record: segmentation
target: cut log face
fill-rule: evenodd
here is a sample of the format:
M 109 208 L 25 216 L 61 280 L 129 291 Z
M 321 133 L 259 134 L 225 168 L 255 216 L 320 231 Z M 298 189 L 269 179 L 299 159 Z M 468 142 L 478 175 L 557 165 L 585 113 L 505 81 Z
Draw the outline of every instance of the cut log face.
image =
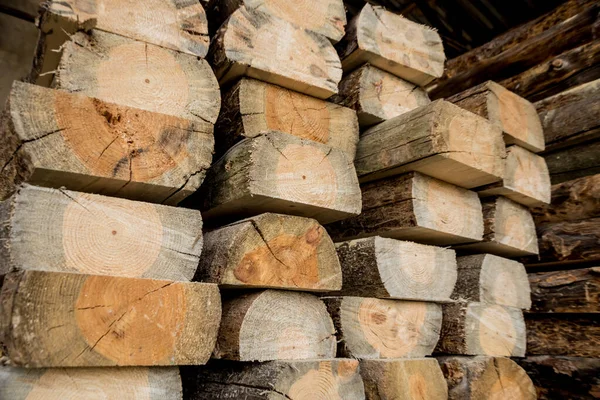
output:
M 354 160 L 359 137 L 359 128 L 355 111 L 344 107 L 280 87 L 252 79 L 243 78 L 223 96 L 223 109 L 215 126 L 217 155 L 221 155 L 236 143 L 245 138 L 252 138 L 272 130 L 287 133 L 301 138 L 315 141 L 344 151 L 350 160 Z
M 344 35 L 347 21 L 345 8 L 342 0 L 322 0 L 318 1 L 308 0 L 299 0 L 292 2 L 285 0 L 215 0 L 211 6 L 212 10 L 208 10 L 212 17 L 216 18 L 215 25 L 219 26 L 234 12 L 241 7 L 252 10 L 258 10 L 272 16 L 280 18 L 298 27 L 326 37 L 333 43 L 337 43 Z
M 377 400 L 384 399 L 407 400 L 421 399 L 436 400 L 448 400 L 448 394 L 447 385 L 439 365 L 435 359 L 406 359 L 384 360 L 360 360 L 360 373 L 364 381 L 366 400 Z
M 344 152 L 313 141 L 306 140 L 278 132 L 270 132 L 251 139 L 246 139 L 238 143 L 211 167 L 201 193 L 203 215 L 206 220 L 218 219 L 222 224 L 223 218 L 233 220 L 268 212 L 289 214 L 317 219 L 321 223 L 328 223 L 359 214 L 361 209 L 360 189 L 352 161 L 347 158 Z
M 253 217 L 207 233 L 205 237 L 206 245 L 195 277 L 197 281 L 215 283 L 228 288 L 275 288 L 308 291 L 326 291 L 339 290 L 342 286 L 342 273 L 333 242 L 325 230 L 316 220 L 286 215 L 268 213 Z
M 35 270 L 171 280 L 176 281 L 190 281 L 196 270 L 202 248 L 202 215 L 197 211 L 68 191 L 62 189 L 56 190 L 25 185 L 11 198 L 0 204 L 0 224 L 5 227 L 0 232 L 0 240 L 3 244 L 0 260 L 0 275 L 17 270 Z
M 507 257 L 515 257 L 531 255 L 535 255 L 539 253 L 536 229 L 531 213 L 527 208 L 504 197 L 483 201 L 484 237 L 483 242 L 457 246 L 457 249 L 472 252 L 489 253 Z
M 531 207 L 550 203 L 551 195 L 551 185 L 548 167 L 544 158 L 517 146 L 512 146 L 507 149 L 507 157 L 505 161 L 505 168 L 503 181 L 474 189 L 481 197 L 496 196 L 501 195 L 521 204 Z
M 0 398 L 7 400 L 40 399 L 49 400 L 80 399 L 129 399 L 136 400 L 149 399 L 182 400 L 182 386 L 178 368 L 174 367 L 168 368 L 159 367 L 153 368 L 110 368 L 30 369 L 3 367 L 0 371 Z
M 417 85 L 424 86 L 443 74 L 445 57 L 442 41 L 439 35 L 435 30 L 411 21 L 397 14 L 387 11 L 383 7 L 366 4 L 360 13 L 349 24 L 346 35 L 338 45 L 344 71 L 349 72 L 368 62 L 379 68 Z
M 545 147 L 544 131 L 536 109 L 532 103 L 492 81 L 489 81 L 447 99 L 449 101 L 463 108 L 486 118 L 494 125 L 500 128 L 504 133 L 504 139 L 507 145 L 515 144 L 525 148 L 535 153 L 543 151 Z
M 360 215 L 328 226 L 328 231 L 336 242 L 373 236 L 377 236 L 437 245 L 444 245 L 473 242 L 481 240 L 483 236 L 483 220 L 481 203 L 476 193 L 429 177 L 418 173 L 410 173 L 404 175 L 362 185 L 363 209 Z
M 361 128 L 366 128 L 376 124 L 403 114 L 407 112 L 430 103 L 427 93 L 419 87 L 394 75 L 368 64 L 367 64 L 344 77 L 339 86 L 339 95 L 334 96 L 331 100 L 343 106 L 356 110 Z
M 0 330 L 7 357 L 13 365 L 31 368 L 52 367 L 157 366 L 204 364 L 209 358 L 216 340 L 221 312 L 219 291 L 216 285 L 102 276 L 34 271 L 25 271 L 6 275 L 0 298 L 2 316 Z
M 198 122 L 216 123 L 220 108 L 220 95 L 218 82 L 209 64 L 204 60 L 200 60 L 196 57 L 94 29 L 88 34 L 78 33 L 65 43 L 59 43 L 56 47 L 62 46 L 63 51 L 53 84 L 55 88 L 87 95 L 108 102 L 183 118 Z M 50 48 L 46 52 L 55 53 L 56 48 Z M 46 65 L 45 69 L 56 69 Z
M 323 302 L 314 296 L 304 293 L 269 290 L 244 295 L 224 301 L 223 308 L 223 317 L 215 350 L 213 354 L 213 358 L 241 361 L 260 361 L 334 358 L 336 354 L 336 344 L 334 326 Z
M 452 295 L 452 299 L 462 301 L 477 302 L 527 309 L 531 308 L 531 300 L 529 282 L 525 268 L 522 263 L 488 254 L 458 257 L 458 278 L 456 286 Z
M 212 361 L 205 367 L 182 368 L 182 375 L 185 399 L 193 400 L 258 399 L 284 399 L 305 400 L 326 399 L 365 400 L 365 394 L 357 360 L 343 359 L 330 359 L 328 360 L 276 361 L 261 363 L 244 363 L 228 361 Z
M 522 311 L 516 308 L 478 303 L 469 303 L 459 302 L 455 304 L 443 304 L 443 324 L 439 342 L 436 348 L 436 352 L 448 354 L 497 356 L 514 357 L 521 357 L 525 356 L 526 340 L 526 329 Z
M 455 284 L 457 275 L 455 254 L 453 250 L 419 244 L 410 242 L 375 237 L 344 242 L 337 245 L 337 251 L 342 267 L 343 286 L 338 295 L 382 298 L 442 302 L 450 301 L 450 296 Z
M 531 380 L 525 371 L 513 361 L 507 358 L 478 356 L 480 357 L 440 357 L 438 360 L 448 385 L 448 400 L 478 399 L 491 399 L 498 400 L 503 399 L 526 400 L 537 400 L 536 390 Z
M 337 87 L 342 75 L 341 64 L 334 48 L 327 38 L 305 30 L 285 20 L 258 10 L 239 7 L 222 26 L 213 40 L 208 57 L 222 86 L 243 76 L 250 77 L 281 86 L 314 97 L 325 99 L 337 93 Z M 295 9 L 297 3 L 290 3 L 287 7 Z
M 335 325 L 338 342 L 338 356 L 362 359 L 413 358 L 423 357 L 431 354 L 437 343 L 442 323 L 442 311 L 440 306 L 434 303 L 413 302 L 354 297 L 328 297 L 323 298 L 332 317 Z
M 439 100 L 424 107 L 419 108 L 384 122 L 366 131 L 361 137 L 357 150 L 356 169 L 361 182 L 366 182 L 411 171 L 416 171 L 464 188 L 472 188 L 496 182 L 502 179 L 504 170 L 505 147 L 500 130 L 481 117 L 443 100 Z
M 46 19 L 53 19 L 58 25 L 54 29 L 66 26 L 70 27 L 92 21 L 95 29 L 113 33 L 181 52 L 203 57 L 207 54 L 209 44 L 208 25 L 204 8 L 198 2 L 190 1 L 166 0 L 147 0 L 141 8 L 136 1 L 106 0 L 52 0 L 46 3 L 45 9 L 51 16 L 45 15 Z
M 96 98 L 15 82 L 1 126 L 3 137 L 0 146 L 0 161 L 5 167 L 1 179 L 0 197 L 5 198 L 14 192 L 18 184 L 25 181 L 36 185 L 97 193 L 157 203 L 176 204 L 198 189 L 211 162 L 214 143 L 212 123 L 194 121 L 105 102 Z

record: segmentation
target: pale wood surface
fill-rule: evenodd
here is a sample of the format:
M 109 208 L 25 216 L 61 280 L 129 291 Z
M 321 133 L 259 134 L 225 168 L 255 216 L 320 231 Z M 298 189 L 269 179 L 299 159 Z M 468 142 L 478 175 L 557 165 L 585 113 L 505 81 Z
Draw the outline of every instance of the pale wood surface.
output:
M 478 302 L 489 304 L 495 304 L 523 309 L 529 309 L 531 305 L 531 297 L 528 277 L 524 266 L 519 262 L 489 254 L 481 254 L 477 255 L 457 257 L 458 269 L 458 277 L 456 286 L 451 298 L 461 301 Z
M 67 29 L 92 21 L 95 29 L 117 34 L 123 36 L 203 58 L 207 53 L 209 44 L 208 25 L 204 8 L 198 2 L 173 0 L 145 0 L 142 8 L 136 0 L 52 0 L 47 2 L 44 8 L 46 11 L 45 20 L 52 19 L 57 26 L 67 30 L 69 34 L 76 33 Z
M 197 268 L 202 248 L 202 218 L 198 211 L 119 199 L 58 189 L 58 190 L 25 185 L 11 198 L 0 204 L 0 224 L 4 227 L 0 232 L 0 240 L 3 244 L 0 253 L 0 275 L 17 270 L 34 270 L 184 281 L 191 281 Z
M 354 160 L 359 137 L 359 129 L 356 112 L 349 108 L 344 107 L 280 87 L 252 79 L 243 78 L 224 94 L 222 104 L 222 111 L 215 127 L 216 137 L 216 150 L 218 157 L 236 143 L 245 138 L 251 138 L 271 130 L 281 131 L 301 138 L 315 141 L 341 150 L 347 153 L 349 159 Z
M 536 390 L 531 380 L 525 371 L 513 361 L 507 358 L 481 356 L 477 357 L 453 357 L 439 357 L 438 360 L 447 382 L 449 390 L 448 395 L 448 400 L 481 399 L 492 399 L 531 400 L 537 399 Z
M 281 213 L 313 218 L 324 224 L 359 214 L 361 207 L 360 189 L 353 164 L 342 151 L 325 145 L 286 134 L 273 131 L 259 136 L 253 139 L 246 139 L 238 143 L 211 167 L 207 175 L 207 179 L 199 196 L 205 221 L 218 220 L 221 225 L 227 219 L 233 220 L 268 212 Z
M 439 302 L 448 302 L 456 281 L 457 273 L 456 258 L 453 250 L 392 239 L 374 237 L 338 243 L 336 247 L 342 268 L 343 285 L 339 295 Z
M 356 110 L 361 128 L 366 128 L 430 103 L 427 93 L 421 88 L 396 76 L 371 65 L 366 64 L 344 77 L 339 85 L 339 94 L 329 100 L 344 106 Z
M 316 220 L 286 215 L 266 213 L 206 233 L 205 246 L 195 277 L 195 281 L 216 283 L 225 288 L 273 288 L 308 291 L 324 291 L 339 290 L 342 286 L 342 272 L 333 242 L 325 230 Z
M 80 94 L 54 90 L 15 81 L 2 123 L 3 136 L 0 146 L 0 164 L 5 165 L 1 180 L 0 197 L 5 198 L 16 190 L 16 184 L 26 181 L 36 185 L 97 193 L 157 203 L 176 204 L 198 189 L 211 162 L 214 143 L 212 123 L 193 121 L 110 103 Z
M 35 271 L 24 271 L 6 275 L 0 296 L 0 337 L 11 365 L 37 368 L 44 367 L 152 366 L 197 365 L 206 363 L 215 345 L 221 313 L 220 297 L 217 285 L 115 277 Z
M 215 350 L 213 354 L 213 358 L 241 361 L 261 361 L 335 358 L 336 353 L 335 330 L 331 319 L 323 302 L 316 297 L 306 293 L 266 290 L 224 300 L 222 321 Z
M 363 133 L 358 146 L 355 164 L 361 183 L 410 171 L 417 171 L 433 177 L 468 189 L 499 181 L 503 178 L 505 150 L 501 129 L 492 125 L 486 119 L 443 100 L 437 101 L 381 123 Z
M 324 359 L 322 360 L 288 361 L 276 361 L 261 363 L 244 363 L 228 361 L 211 361 L 206 367 L 190 367 L 181 369 L 185 396 L 190 400 L 261 399 L 283 399 L 306 400 L 324 399 L 365 400 L 365 394 L 357 360 L 345 359 Z
M 94 400 L 117 399 L 140 400 L 182 400 L 182 386 L 178 367 L 134 368 L 68 368 L 30 369 L 3 367 L 0 371 L 0 397 L 4 400 L 30 400 L 34 399 L 53 400 L 79 399 Z
M 359 14 L 348 24 L 346 35 L 338 45 L 338 49 L 344 71 L 349 72 L 368 62 L 401 78 L 420 86 L 424 86 L 443 74 L 445 57 L 442 41 L 438 33 L 429 27 L 413 22 L 397 14 L 387 11 L 383 7 L 366 4 Z
M 440 306 L 434 303 L 417 302 L 357 297 L 323 297 L 335 324 L 339 356 L 363 359 L 416 358 L 431 355 L 437 343 L 442 323 L 442 311 Z
M 326 226 L 335 242 L 374 236 L 379 236 L 403 240 L 409 240 L 424 244 L 445 245 L 480 241 L 483 236 L 483 219 L 481 203 L 476 193 L 429 177 L 418 173 L 411 173 L 362 185 L 363 208 L 361 215 Z
M 526 340 L 526 329 L 522 311 L 516 308 L 480 303 L 457 302 L 456 304 L 443 304 L 443 323 L 439 342 L 436 348 L 436 353 L 468 355 L 477 355 L 515 357 L 521 357 L 525 356 Z
M 451 97 L 447 100 L 465 109 L 482 116 L 504 131 L 504 139 L 507 145 L 516 144 L 536 153 L 544 150 L 545 144 L 544 132 L 536 108 L 532 103 L 492 81 L 489 81 Z
M 481 197 L 485 197 L 501 195 L 526 206 L 532 207 L 550 203 L 551 191 L 551 185 L 548 167 L 544 158 L 516 145 L 508 148 L 505 163 L 504 177 L 502 181 L 474 189 Z
M 335 50 L 327 38 L 307 31 L 285 20 L 258 10 L 243 7 L 236 10 L 221 27 L 212 41 L 208 57 L 222 86 L 244 76 L 250 77 L 281 86 L 314 97 L 325 99 L 336 93 L 338 84 L 342 76 L 341 63 Z
M 515 257 L 531 255 L 537 255 L 539 251 L 535 224 L 531 213 L 527 208 L 504 197 L 497 197 L 483 202 L 484 233 L 483 242 L 457 246 L 456 249 L 469 252 L 488 253 L 506 257 Z
M 377 400 L 384 399 L 407 400 L 423 399 L 434 400 L 447 400 L 448 392 L 447 385 L 438 363 L 435 359 L 429 358 L 427 359 L 401 359 L 367 360 L 360 360 L 360 371 L 365 387 L 366 400 Z
M 343 0 L 297 0 L 293 1 L 285 0 L 215 0 L 210 2 L 210 7 L 207 11 L 215 25 L 219 26 L 234 12 L 241 7 L 253 10 L 259 10 L 265 13 L 285 20 L 301 28 L 326 37 L 333 43 L 337 42 L 344 36 L 347 19 Z

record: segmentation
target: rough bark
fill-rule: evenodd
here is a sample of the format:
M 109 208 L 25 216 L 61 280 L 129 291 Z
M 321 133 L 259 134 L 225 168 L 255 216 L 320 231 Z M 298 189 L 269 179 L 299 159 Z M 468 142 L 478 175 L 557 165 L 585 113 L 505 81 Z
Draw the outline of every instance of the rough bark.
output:
M 546 162 L 549 170 L 552 184 L 556 184 L 595 174 L 600 174 L 600 141 L 591 141 L 565 148 L 545 155 Z
M 525 319 L 527 330 L 527 355 L 551 355 L 585 357 L 600 357 L 600 321 L 595 314 L 584 315 L 555 315 L 557 316 L 534 314 L 528 314 Z
M 545 272 L 529 274 L 532 296 L 532 304 L 531 313 L 600 313 L 600 268 L 596 267 L 589 268 L 563 271 Z

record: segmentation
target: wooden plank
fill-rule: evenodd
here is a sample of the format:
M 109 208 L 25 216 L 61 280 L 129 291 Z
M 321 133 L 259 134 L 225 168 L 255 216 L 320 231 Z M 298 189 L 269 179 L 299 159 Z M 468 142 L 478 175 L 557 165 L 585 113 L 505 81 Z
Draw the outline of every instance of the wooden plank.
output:
M 347 28 L 346 35 L 337 46 L 342 62 L 342 67 L 346 73 L 352 71 L 368 62 L 376 67 L 391 73 L 403 79 L 420 86 L 426 85 L 434 79 L 442 76 L 444 68 L 445 56 L 441 38 L 435 30 L 411 21 L 397 14 L 387 11 L 383 7 L 371 5 L 367 3 L 360 13 L 351 20 Z
M 540 254 L 533 216 L 527 208 L 504 197 L 500 197 L 493 199 L 482 202 L 483 209 L 484 229 L 483 242 L 456 246 L 457 250 L 466 252 L 489 253 L 506 257 L 514 257 Z
M 598 17 L 599 6 L 595 0 L 569 0 L 549 13 L 537 19 L 519 26 L 485 44 L 449 61 L 446 65 L 444 76 L 432 84 L 429 89 L 430 95 L 435 99 L 450 96 L 489 80 L 501 81 L 524 71 L 542 62 L 551 56 L 555 56 L 582 44 L 595 40 L 594 27 Z
M 361 128 L 366 128 L 403 114 L 416 108 L 427 105 L 430 101 L 427 94 L 422 88 L 371 65 L 367 64 L 345 76 L 339 84 L 339 94 L 329 100 L 341 105 L 354 109 L 358 115 L 358 120 Z
M 539 113 L 543 126 L 549 152 L 591 140 L 597 139 L 600 135 L 600 80 L 596 80 L 586 84 L 575 87 L 536 103 L 536 107 Z
M 600 387 L 600 358 L 587 358 L 552 356 L 532 356 L 517 361 L 526 371 L 533 381 L 536 387 L 539 400 L 564 399 L 593 400 L 598 398 L 598 390 Z
M 447 100 L 467 110 L 477 114 L 487 119 L 494 125 L 503 130 L 506 145 L 516 144 L 535 153 L 543 151 L 545 147 L 543 130 L 541 122 L 535 107 L 532 103 L 492 81 L 491 80 L 448 98 Z
M 268 213 L 259 215 L 209 232 L 205 235 L 205 247 L 195 277 L 196 281 L 219 284 L 223 288 L 273 288 L 308 291 L 329 291 L 342 289 L 342 272 L 334 244 L 326 231 L 316 220 L 279 214 Z
M 534 315 L 528 314 L 525 320 L 528 332 L 527 339 L 527 355 L 552 355 L 586 357 L 600 357 L 600 322 L 596 315 L 584 315 L 572 317 L 568 315 L 563 316 L 559 315 L 554 316 L 546 315 Z
M 477 356 L 479 357 L 461 357 L 452 356 L 448 357 L 439 357 L 438 360 L 448 385 L 448 400 L 478 399 L 490 399 L 495 398 L 500 399 L 533 400 L 537 399 L 535 387 L 525 371 L 513 361 L 507 358 Z
M 41 399 L 48 400 L 112 398 L 117 399 L 136 399 L 145 396 L 167 400 L 182 400 L 182 386 L 178 367 L 134 368 L 79 368 L 61 369 L 57 368 L 43 369 L 31 369 L 4 367 L 0 369 L 0 397 L 4 400 Z
M 502 137 L 502 131 L 483 118 L 450 103 L 440 100 L 384 122 L 364 132 L 358 146 L 355 164 L 358 175 L 362 183 L 411 171 L 421 172 L 430 176 L 468 189 L 496 182 L 502 179 L 504 169 L 505 147 Z
M 208 33 L 208 25 L 204 8 L 198 2 L 173 0 L 147 0 L 142 8 L 134 1 L 104 0 L 93 0 L 82 2 L 78 0 L 52 0 L 46 2 L 42 25 L 51 26 L 53 30 L 63 29 L 70 34 L 74 34 L 78 25 L 85 24 L 89 20 L 95 29 L 117 34 L 126 37 L 180 52 L 202 57 L 206 55 L 210 41 Z
M 582 85 L 600 78 L 600 43 L 593 41 L 567 51 L 559 55 L 546 60 L 524 72 L 499 82 L 503 86 L 510 90 L 515 92 L 533 102 L 538 102 L 577 86 Z
M 0 253 L 0 275 L 17 270 L 30 270 L 63 272 L 182 281 L 190 281 L 196 270 L 202 248 L 202 218 L 198 211 L 80 193 L 62 189 L 56 190 L 25 185 L 12 197 L 0 204 L 0 240 L 3 244 Z
M 246 138 L 252 138 L 272 130 L 284 132 L 301 138 L 315 141 L 344 151 L 350 160 L 354 160 L 359 137 L 359 128 L 355 111 L 351 109 L 256 80 L 243 78 L 224 94 L 222 104 L 222 111 L 215 127 L 216 134 L 216 152 L 219 157 L 236 143 Z
M 420 398 L 432 400 L 447 400 L 448 392 L 446 383 L 437 361 L 428 357 L 427 359 L 398 359 L 360 360 L 360 372 L 364 382 L 365 388 L 366 400 L 391 399 L 416 399 Z
M 550 176 L 546 162 L 544 158 L 516 145 L 510 146 L 507 150 L 507 157 L 505 160 L 505 167 L 503 181 L 487 185 L 474 189 L 478 193 L 480 197 L 488 197 L 501 195 L 525 206 L 532 207 L 550 203 L 551 199 L 551 187 Z
M 218 27 L 239 8 L 244 7 L 251 10 L 259 10 L 269 15 L 280 18 L 303 29 L 326 37 L 333 43 L 337 43 L 344 35 L 347 22 L 344 4 L 343 0 L 322 0 L 317 2 L 310 0 L 302 0 L 291 2 L 287 0 L 213 0 L 206 12 L 211 16 L 211 23 Z
M 352 161 L 341 151 L 316 142 L 302 139 L 279 132 L 273 131 L 250 139 L 246 139 L 238 143 L 213 165 L 209 171 L 198 200 L 206 222 L 217 221 L 221 225 L 227 220 L 235 220 L 267 212 L 281 213 L 313 218 L 322 223 L 327 223 L 359 214 L 361 207 L 360 189 Z
M 475 193 L 418 173 L 410 173 L 403 175 L 362 185 L 363 209 L 359 216 L 340 221 L 327 227 L 330 234 L 336 242 L 375 236 L 404 240 L 409 240 L 425 244 L 444 245 L 475 242 L 483 239 L 483 217 L 480 199 Z
M 600 313 L 600 268 L 596 267 L 589 268 L 563 271 L 544 272 L 528 274 L 531 287 L 532 299 L 532 304 L 531 313 Z
M 156 203 L 176 204 L 198 189 L 211 162 L 214 143 L 212 124 L 202 121 L 194 121 L 106 102 L 80 94 L 54 90 L 15 81 L 0 129 L 3 134 L 0 144 L 0 164 L 4 166 L 1 181 L 0 197 L 5 198 L 15 192 L 18 183 L 26 182 L 42 186 L 90 192 Z
M 293 360 L 335 358 L 336 346 L 333 323 L 323 302 L 316 297 L 307 293 L 268 290 L 255 292 L 224 300 L 222 321 L 213 358 L 240 361 L 256 361 Z
M 325 99 L 336 93 L 338 84 L 342 76 L 341 64 L 333 46 L 327 38 L 307 31 L 283 19 L 258 10 L 243 7 L 236 10 L 221 27 L 212 41 L 208 57 L 222 87 L 244 76 L 257 79 L 293 90 L 314 97 Z
M 489 254 L 482 254 L 478 255 L 457 257 L 458 273 L 458 279 L 452 295 L 452 299 L 461 301 L 476 302 L 526 309 L 531 308 L 531 300 L 529 283 L 525 269 L 521 263 Z
M 207 367 L 192 367 L 182 368 L 182 375 L 185 398 L 191 400 L 258 399 L 308 399 L 331 398 L 350 400 L 364 400 L 365 396 L 362 379 L 359 373 L 359 364 L 357 360 L 343 359 L 328 359 L 330 360 L 276 361 L 261 363 L 244 363 L 227 361 L 211 362 Z
M 591 141 L 555 151 L 544 156 L 549 170 L 552 184 L 556 184 L 591 175 L 600 174 L 600 141 Z
M 206 363 L 213 349 L 219 325 L 221 309 L 217 285 L 130 278 L 33 271 L 6 274 L 0 296 L 1 318 L 0 327 L 1 340 L 6 350 L 5 354 L 13 365 L 34 368 L 49 367 L 151 366 L 192 365 Z
M 434 303 L 414 302 L 355 297 L 325 297 L 323 299 L 334 322 L 338 346 L 338 356 L 361 359 L 419 358 L 431 355 L 439 337 L 439 333 L 442 322 L 442 312 L 440 306 Z
M 216 123 L 220 108 L 220 94 L 218 82 L 207 60 L 199 60 L 198 57 L 98 30 L 92 30 L 87 33 L 79 32 L 69 37 L 61 30 L 52 30 L 45 35 L 38 46 L 35 69 L 32 78 L 36 84 L 90 96 L 108 102 L 187 119 L 198 122 Z
M 374 237 L 338 243 L 336 247 L 342 269 L 343 285 L 337 295 L 439 302 L 445 302 L 450 301 L 450 296 L 456 281 L 457 272 L 455 252 L 449 249 L 378 237 Z
M 443 323 L 438 344 L 435 351 L 439 353 L 461 355 L 477 355 L 511 357 L 521 357 L 525 356 L 526 338 L 526 329 L 522 311 L 516 308 L 476 303 L 457 302 L 456 304 L 443 304 Z

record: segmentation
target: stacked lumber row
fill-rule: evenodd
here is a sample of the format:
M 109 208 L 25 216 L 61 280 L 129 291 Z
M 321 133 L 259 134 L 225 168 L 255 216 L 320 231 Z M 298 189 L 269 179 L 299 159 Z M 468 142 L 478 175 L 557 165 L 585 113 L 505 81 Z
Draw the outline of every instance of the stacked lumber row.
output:
M 206 364 L 215 348 L 221 317 L 221 299 L 217 284 L 192 282 L 203 246 L 202 219 L 199 211 L 172 207 L 198 189 L 211 162 L 214 144 L 213 129 L 220 107 L 219 85 L 208 63 L 202 59 L 207 50 L 208 38 L 204 11 L 200 5 L 157 1 L 142 8 L 100 0 L 84 5 L 75 1 L 47 2 L 39 23 L 41 32 L 31 83 L 14 82 L 2 117 L 0 159 L 3 166 L 0 187 L 1 249 L 0 338 L 3 360 L 10 365 L 0 370 L 0 397 L 4 399 L 39 398 L 85 398 L 102 394 L 108 398 L 135 398 L 145 396 L 181 399 L 183 390 L 177 365 Z M 157 23 L 156 13 L 175 24 Z
M 538 206 L 533 210 L 540 255 L 521 259 L 528 269 L 532 292 L 532 309 L 524 315 L 528 332 L 526 358 L 518 362 L 532 376 L 540 399 L 594 399 L 598 397 L 600 366 L 598 356 L 597 294 L 598 290 L 598 229 L 600 153 L 598 140 L 600 81 L 598 65 L 599 48 L 594 29 L 598 22 L 598 3 L 590 0 L 569 0 L 542 17 L 514 29 L 488 43 L 448 62 L 444 77 L 432 84 L 428 93 L 434 98 L 449 96 L 491 79 L 533 103 L 542 123 L 546 146 L 540 154 L 546 160 L 552 184 L 551 204 Z

